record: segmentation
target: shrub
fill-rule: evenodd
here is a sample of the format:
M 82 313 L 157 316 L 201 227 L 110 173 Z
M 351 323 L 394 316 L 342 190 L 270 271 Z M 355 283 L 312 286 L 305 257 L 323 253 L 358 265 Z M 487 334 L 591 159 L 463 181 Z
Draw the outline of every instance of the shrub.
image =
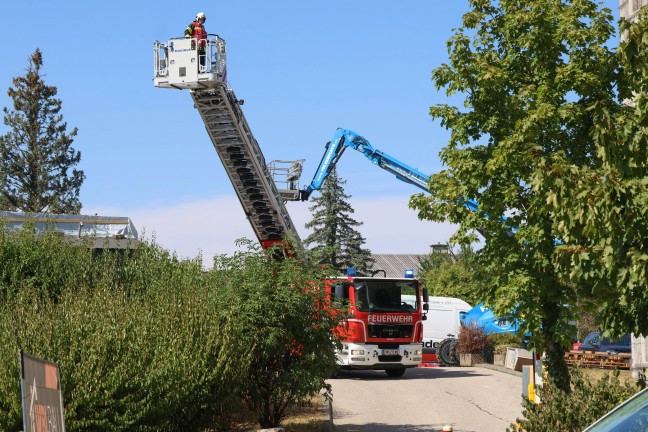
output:
M 508 347 L 518 348 L 522 346 L 522 336 L 514 333 L 492 333 L 489 335 L 490 339 L 491 345 L 495 354 L 506 354 Z
M 571 393 L 566 393 L 561 390 L 550 380 L 545 381 L 545 386 L 536 390 L 542 402 L 540 405 L 525 399 L 524 402 L 523 419 L 517 419 L 517 425 L 512 424 L 508 431 L 515 431 L 522 430 L 529 432 L 581 431 L 603 415 L 638 391 L 638 387 L 633 383 L 628 382 L 620 383 L 618 371 L 597 381 L 592 382 L 585 378 L 579 368 L 571 368 Z
M 485 331 L 483 327 L 480 327 L 473 323 L 466 325 L 462 323 L 458 335 L 456 346 L 456 352 L 460 354 L 487 354 L 490 352 L 491 348 L 490 336 Z
M 22 424 L 18 356 L 19 347 L 29 354 L 59 363 L 67 431 L 173 431 L 230 430 L 245 400 L 253 408 L 255 416 L 267 423 L 279 423 L 286 407 L 328 387 L 324 382 L 334 364 L 330 327 L 334 325 L 317 307 L 324 301 L 310 283 L 322 275 L 292 258 L 277 263 L 255 250 L 218 261 L 214 271 L 202 272 L 201 259 L 181 260 L 153 243 L 141 242 L 132 253 L 93 253 L 90 249 L 74 245 L 57 235 L 35 236 L 26 231 L 17 234 L 0 231 L 0 430 L 20 430 Z
M 238 254 L 231 258 L 225 257 L 215 260 L 219 281 L 229 301 L 229 306 L 223 311 L 224 331 L 230 336 L 222 342 L 224 351 L 232 354 L 226 367 L 229 372 L 240 378 L 242 394 L 249 409 L 256 417 L 262 428 L 278 427 L 288 406 L 309 400 L 323 389 L 331 390 L 325 381 L 332 373 L 335 366 L 334 342 L 331 330 L 338 321 L 318 306 L 325 303 L 324 293 L 312 284 L 325 276 L 321 269 L 310 268 L 302 261 L 288 257 L 278 261 L 269 258 L 273 251 L 269 251 L 268 255 L 250 252 Z

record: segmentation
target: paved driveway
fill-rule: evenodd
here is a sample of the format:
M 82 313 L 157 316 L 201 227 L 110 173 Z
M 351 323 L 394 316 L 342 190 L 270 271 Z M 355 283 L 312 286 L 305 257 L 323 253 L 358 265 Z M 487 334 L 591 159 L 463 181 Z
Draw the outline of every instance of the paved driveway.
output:
M 474 367 L 410 368 L 403 377 L 397 379 L 389 378 L 382 371 L 342 371 L 338 378 L 329 381 L 333 388 L 333 417 L 336 432 L 375 431 L 441 431 L 444 425 L 452 425 L 454 432 L 486 432 L 505 431 L 522 413 L 521 401 L 522 383 L 521 374 L 478 366 Z

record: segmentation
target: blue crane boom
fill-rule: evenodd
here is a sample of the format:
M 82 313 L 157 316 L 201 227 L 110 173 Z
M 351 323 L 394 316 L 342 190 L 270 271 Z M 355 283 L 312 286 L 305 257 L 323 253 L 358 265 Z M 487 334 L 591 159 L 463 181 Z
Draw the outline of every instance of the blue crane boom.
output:
M 319 190 L 328 176 L 335 166 L 346 149 L 351 148 L 361 153 L 375 165 L 395 175 L 397 179 L 415 186 L 429 193 L 428 185 L 429 176 L 414 168 L 379 150 L 375 149 L 365 138 L 350 130 L 340 128 L 336 132 L 332 140 L 327 144 L 326 149 L 311 183 L 304 189 L 300 191 L 300 200 L 308 200 L 313 191 Z M 465 200 L 464 204 L 470 211 L 477 211 L 478 203 L 472 200 Z

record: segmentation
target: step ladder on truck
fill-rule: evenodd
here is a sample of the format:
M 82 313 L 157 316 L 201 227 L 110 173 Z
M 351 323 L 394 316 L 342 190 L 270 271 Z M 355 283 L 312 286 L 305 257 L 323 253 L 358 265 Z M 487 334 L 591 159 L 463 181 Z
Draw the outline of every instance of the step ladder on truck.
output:
M 285 206 L 285 201 L 305 199 L 298 185 L 304 160 L 277 160 L 267 163 L 241 109 L 242 101 L 238 100 L 227 82 L 226 48 L 225 41 L 217 35 L 207 35 L 204 67 L 198 52 L 192 48 L 192 38 L 175 38 L 163 43 L 158 41 L 154 42 L 154 85 L 159 88 L 189 90 L 209 136 L 233 186 L 247 218 L 264 250 L 288 239 L 291 247 L 300 247 L 299 237 Z M 413 274 L 407 274 L 402 278 L 379 278 L 350 275 L 331 278 L 325 281 L 325 289 L 333 302 L 344 306 L 349 312 L 340 322 L 336 333 L 340 336 L 341 348 L 336 352 L 338 363 L 342 369 L 384 370 L 391 378 L 401 376 L 407 368 L 417 367 L 421 363 L 423 323 L 427 309 L 427 289 L 421 289 Z M 403 301 L 408 297 L 415 297 L 414 303 Z

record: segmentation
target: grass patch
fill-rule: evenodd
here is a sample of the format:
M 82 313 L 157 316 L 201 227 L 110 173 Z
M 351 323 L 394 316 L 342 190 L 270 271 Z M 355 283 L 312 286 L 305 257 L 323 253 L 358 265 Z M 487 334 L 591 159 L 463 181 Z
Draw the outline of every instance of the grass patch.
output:
M 291 407 L 286 410 L 286 415 L 281 423 L 281 427 L 284 432 L 301 432 L 328 431 L 329 421 L 325 414 L 324 408 L 324 404 L 327 403 L 321 396 L 317 396 L 304 403 Z M 232 432 L 246 432 L 255 431 L 260 429 L 258 423 L 255 419 L 251 418 L 246 421 L 238 422 L 232 430 Z

